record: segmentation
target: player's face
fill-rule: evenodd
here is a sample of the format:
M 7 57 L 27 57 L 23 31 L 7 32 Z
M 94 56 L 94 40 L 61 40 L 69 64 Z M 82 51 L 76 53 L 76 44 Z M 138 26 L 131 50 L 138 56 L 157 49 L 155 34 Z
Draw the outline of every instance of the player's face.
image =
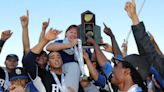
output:
M 60 53 L 56 52 L 51 52 L 49 55 L 49 59 L 48 63 L 51 68 L 61 68 L 63 63 Z

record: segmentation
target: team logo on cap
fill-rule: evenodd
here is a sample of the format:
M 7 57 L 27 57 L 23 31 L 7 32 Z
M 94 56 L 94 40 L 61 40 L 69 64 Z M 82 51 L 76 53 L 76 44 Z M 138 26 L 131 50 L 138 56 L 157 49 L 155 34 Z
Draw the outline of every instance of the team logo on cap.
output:
M 139 67 L 135 67 L 136 70 L 139 70 Z
M 16 69 L 15 72 L 18 76 L 19 75 L 21 74 L 21 70 L 20 69 Z

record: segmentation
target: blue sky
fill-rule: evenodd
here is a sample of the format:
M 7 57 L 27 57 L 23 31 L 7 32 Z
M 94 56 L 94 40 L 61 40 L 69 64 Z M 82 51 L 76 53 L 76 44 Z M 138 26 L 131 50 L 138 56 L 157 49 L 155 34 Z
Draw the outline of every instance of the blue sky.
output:
M 10 53 L 14 53 L 18 55 L 20 59 L 21 60 L 23 52 L 22 45 L 22 29 L 20 23 L 19 17 L 25 14 L 27 9 L 29 10 L 29 28 L 30 44 L 32 48 L 38 41 L 39 35 L 41 31 L 41 28 L 42 22 L 48 20 L 49 17 L 50 19 L 50 24 L 48 28 L 52 27 L 61 30 L 65 31 L 65 30 L 69 25 L 74 24 L 80 24 L 81 22 L 81 13 L 87 10 L 89 10 L 95 14 L 96 16 L 96 24 L 100 26 L 101 26 L 101 30 L 104 28 L 102 23 L 105 22 L 108 27 L 109 25 L 112 30 L 120 46 L 122 44 L 123 40 L 127 35 L 130 29 L 131 23 L 131 22 L 126 13 L 124 10 L 124 6 L 127 0 L 1 0 L 0 5 L 0 32 L 1 32 L 6 29 L 10 29 L 13 33 L 12 37 L 6 42 L 0 56 L 1 59 L 0 66 L 3 66 L 5 59 L 6 55 Z M 164 52 L 163 42 L 164 36 L 164 29 L 163 31 L 164 23 L 164 0 L 146 0 L 145 6 L 144 6 L 139 18 L 144 21 L 147 30 L 153 34 L 155 39 L 157 42 L 162 51 Z M 128 54 L 134 53 L 138 53 L 135 42 L 133 38 L 133 35 L 131 34 L 129 39 L 128 48 Z M 136 0 L 137 8 L 138 11 L 141 6 L 143 0 Z M 105 42 L 109 42 L 110 44 L 110 38 L 108 37 L 102 32 L 102 35 Z M 58 37 L 62 39 L 64 36 L 64 32 Z M 21 63 L 18 64 L 21 65 Z

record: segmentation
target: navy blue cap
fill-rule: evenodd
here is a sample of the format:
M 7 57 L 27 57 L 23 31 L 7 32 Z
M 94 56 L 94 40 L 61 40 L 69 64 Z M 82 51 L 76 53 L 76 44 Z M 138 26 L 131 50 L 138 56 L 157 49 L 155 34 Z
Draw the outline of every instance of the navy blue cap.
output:
M 19 59 L 17 55 L 15 54 L 8 54 L 6 58 L 6 60 L 11 59 L 16 59 L 14 60 L 19 61 Z
M 23 79 L 28 78 L 28 76 L 25 70 L 26 69 L 24 69 L 21 67 L 16 67 L 15 69 L 11 71 L 10 80 L 10 81 L 18 79 Z
M 151 74 L 150 70 L 150 66 L 147 61 L 143 56 L 135 54 L 130 54 L 132 55 L 129 55 L 123 58 L 124 57 L 119 56 L 112 58 L 119 61 L 123 61 L 128 62 L 139 72 L 143 80 L 147 80 L 145 79 Z

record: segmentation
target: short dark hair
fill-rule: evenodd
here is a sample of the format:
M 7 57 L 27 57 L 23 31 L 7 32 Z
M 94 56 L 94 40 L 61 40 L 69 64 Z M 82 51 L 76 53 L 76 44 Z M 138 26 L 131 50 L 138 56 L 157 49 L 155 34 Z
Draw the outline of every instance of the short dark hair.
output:
M 74 24 L 72 25 L 71 25 L 67 28 L 66 32 L 67 34 L 67 31 L 71 29 L 72 28 L 77 28 L 78 30 L 78 26 Z
M 129 68 L 131 71 L 130 76 L 131 74 L 132 79 L 135 84 L 139 84 L 137 85 L 140 86 L 142 88 L 143 92 L 147 92 L 148 89 L 147 88 L 146 84 L 144 84 L 144 81 L 139 73 L 132 64 L 126 61 L 119 61 L 122 63 L 122 67 L 125 68 Z

